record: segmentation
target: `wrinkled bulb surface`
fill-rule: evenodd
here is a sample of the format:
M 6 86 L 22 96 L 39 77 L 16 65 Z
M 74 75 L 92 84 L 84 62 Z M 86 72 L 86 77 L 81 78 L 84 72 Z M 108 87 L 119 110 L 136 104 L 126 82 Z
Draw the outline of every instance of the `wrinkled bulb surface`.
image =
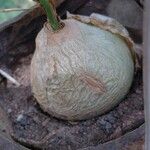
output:
M 121 37 L 117 35 L 94 26 L 83 23 L 74 19 L 68 19 L 64 21 L 65 27 L 58 32 L 54 33 L 48 29 L 48 25 L 45 25 L 38 35 L 36 41 L 36 48 L 31 65 L 31 83 L 33 92 L 35 97 L 42 108 L 51 115 L 66 120 L 78 120 L 87 119 L 104 113 L 111 109 L 121 101 L 127 93 L 131 85 L 134 73 L 134 65 L 130 50 L 127 44 Z

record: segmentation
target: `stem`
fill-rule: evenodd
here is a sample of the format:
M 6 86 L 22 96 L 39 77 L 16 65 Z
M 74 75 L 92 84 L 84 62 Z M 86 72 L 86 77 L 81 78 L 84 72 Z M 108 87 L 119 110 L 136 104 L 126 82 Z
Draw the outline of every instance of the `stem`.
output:
M 55 9 L 52 5 L 50 1 L 51 0 L 39 0 L 40 5 L 41 4 L 45 11 L 47 15 L 48 20 L 54 32 L 55 31 L 56 31 L 60 29 L 61 25 L 61 24 L 58 19 L 57 16 L 56 11 L 53 9 Z

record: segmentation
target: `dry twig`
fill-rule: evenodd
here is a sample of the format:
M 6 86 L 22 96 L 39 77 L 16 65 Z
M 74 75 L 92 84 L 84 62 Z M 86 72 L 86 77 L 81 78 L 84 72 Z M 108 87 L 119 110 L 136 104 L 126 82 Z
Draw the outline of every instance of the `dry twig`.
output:
M 9 80 L 11 82 L 17 86 L 20 86 L 20 83 L 19 83 L 12 77 L 7 73 L 0 69 L 0 80 L 2 77 L 2 80 L 5 79 Z

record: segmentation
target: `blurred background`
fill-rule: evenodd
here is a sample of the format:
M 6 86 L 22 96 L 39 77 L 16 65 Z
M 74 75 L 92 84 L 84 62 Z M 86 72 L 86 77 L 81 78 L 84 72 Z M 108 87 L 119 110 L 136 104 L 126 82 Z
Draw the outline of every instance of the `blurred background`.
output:
M 31 0 L 0 0 L 0 23 L 4 23 L 3 22 L 8 20 L 14 17 L 15 17 L 21 13 L 21 11 L 13 11 L 7 12 L 3 12 L 2 13 L 3 9 L 14 8 L 28 8 L 32 7 L 35 3 Z

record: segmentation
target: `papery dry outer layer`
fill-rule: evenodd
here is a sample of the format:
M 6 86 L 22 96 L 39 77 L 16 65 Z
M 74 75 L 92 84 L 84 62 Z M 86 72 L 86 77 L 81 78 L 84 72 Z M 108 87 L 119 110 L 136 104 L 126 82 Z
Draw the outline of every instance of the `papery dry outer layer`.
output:
M 42 108 L 51 115 L 62 119 L 75 121 L 78 120 L 88 119 L 98 115 L 100 115 L 110 110 L 122 100 L 128 92 L 132 83 L 134 72 L 135 61 L 134 50 L 134 44 L 130 38 L 125 28 L 113 19 L 97 14 L 93 14 L 89 17 L 74 15 L 69 15 L 69 18 L 63 21 L 65 23 L 65 27 L 59 31 L 54 33 L 50 29 L 48 24 L 45 25 L 36 38 L 36 48 L 31 65 L 31 83 L 33 92 L 35 97 Z

